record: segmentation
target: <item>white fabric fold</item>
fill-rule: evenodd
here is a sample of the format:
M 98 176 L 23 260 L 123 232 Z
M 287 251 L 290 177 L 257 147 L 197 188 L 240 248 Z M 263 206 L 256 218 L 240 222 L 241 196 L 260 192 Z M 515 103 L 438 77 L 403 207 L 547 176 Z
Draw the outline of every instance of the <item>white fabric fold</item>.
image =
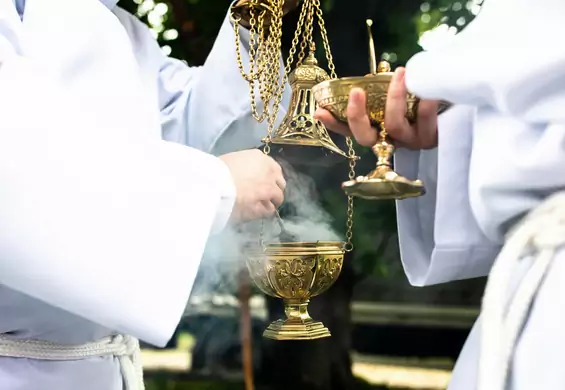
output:
M 444 99 L 456 104 L 467 104 L 477 106 L 491 106 L 501 113 L 517 117 L 529 122 L 564 121 L 565 110 L 556 111 L 552 107 L 565 105 L 565 96 L 562 91 L 565 62 L 565 51 L 560 48 L 555 39 L 565 36 L 565 25 L 562 20 L 565 13 L 565 3 L 559 0 L 485 0 L 481 12 L 465 29 L 454 37 L 447 45 L 432 51 L 419 53 L 410 60 L 406 67 L 406 82 L 409 90 L 426 99 Z

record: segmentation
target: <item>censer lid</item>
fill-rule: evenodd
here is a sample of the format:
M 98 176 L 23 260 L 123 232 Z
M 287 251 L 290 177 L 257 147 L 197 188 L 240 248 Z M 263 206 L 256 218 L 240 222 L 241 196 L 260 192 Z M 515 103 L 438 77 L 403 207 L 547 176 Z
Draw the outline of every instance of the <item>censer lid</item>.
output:
M 308 56 L 304 62 L 304 65 L 317 66 L 318 64 L 318 62 L 315 56 L 313 51 L 311 51 Z
M 330 79 L 329 75 L 325 70 L 318 66 L 318 62 L 316 58 L 313 50 L 311 50 L 309 54 L 305 60 L 298 66 L 291 73 L 289 77 L 289 83 L 292 84 L 295 82 L 303 82 L 312 83 L 316 84 L 324 81 Z

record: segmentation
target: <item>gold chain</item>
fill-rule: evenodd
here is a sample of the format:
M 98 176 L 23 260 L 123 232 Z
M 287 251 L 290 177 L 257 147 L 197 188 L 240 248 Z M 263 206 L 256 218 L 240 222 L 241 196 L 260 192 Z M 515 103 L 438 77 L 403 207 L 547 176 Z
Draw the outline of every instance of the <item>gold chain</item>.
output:
M 299 40 L 302 34 L 303 29 L 305 25 L 305 20 L 308 12 L 307 3 L 302 7 L 298 22 L 292 42 L 292 43 L 286 63 L 285 68 L 285 74 L 288 75 L 290 74 L 294 61 L 294 57 L 296 53 L 300 42 L 301 50 L 302 50 L 302 44 Z M 300 56 L 299 54 L 297 65 L 301 62 Z M 305 3 L 309 1 L 310 0 L 305 0 Z
M 243 63 L 241 51 L 241 39 L 239 29 L 240 18 L 231 13 L 230 17 L 234 28 L 236 52 L 236 60 L 242 77 L 248 82 L 250 89 L 251 110 L 254 119 L 261 123 L 272 116 L 278 111 L 272 103 L 276 95 L 284 91 L 286 80 L 281 80 L 279 60 L 282 32 L 283 0 L 267 0 L 269 9 L 274 10 L 275 14 L 271 15 L 272 22 L 266 35 L 265 22 L 268 10 L 264 9 L 257 14 L 257 10 L 251 6 L 249 10 L 250 17 L 249 38 L 249 72 L 246 72 Z M 260 114 L 257 106 L 257 88 L 263 105 L 263 109 Z
M 354 248 L 352 241 L 353 235 L 354 208 L 354 199 L 350 194 L 347 198 L 347 208 L 346 231 L 346 243 L 345 248 L 346 252 L 351 252 Z M 346 141 L 348 148 L 349 168 L 349 180 L 353 180 L 355 178 L 356 156 L 352 138 L 347 136 Z
M 303 62 L 308 50 L 315 51 L 315 43 L 313 37 L 314 22 L 316 18 L 319 26 L 331 78 L 336 80 L 337 76 L 321 7 L 320 0 L 304 0 L 296 29 L 282 75 L 279 61 L 281 50 L 282 26 L 284 0 L 264 0 L 268 9 L 273 10 L 273 14 L 269 16 L 271 21 L 267 36 L 265 36 L 265 19 L 267 15 L 267 10 L 260 10 L 257 16 L 257 10 L 252 7 L 250 11 L 249 46 L 249 72 L 245 73 L 240 46 L 239 20 L 234 14 L 230 15 L 234 27 L 236 51 L 236 58 L 241 75 L 249 83 L 252 115 L 259 122 L 267 121 L 267 134 L 263 150 L 265 154 L 270 155 L 271 141 L 280 105 L 288 79 L 293 65 L 298 66 Z M 345 249 L 348 253 L 353 250 L 352 238 L 353 234 L 354 198 L 348 195 L 347 208 L 346 233 L 346 242 Z M 349 180 L 355 179 L 356 156 L 352 139 L 347 137 L 349 165 Z M 256 99 L 256 86 L 257 82 L 260 97 L 264 110 L 259 114 Z M 261 229 L 261 243 L 263 239 L 263 223 Z M 297 52 L 296 64 L 293 63 Z
M 337 77 L 335 66 L 333 62 L 333 58 L 330 47 L 324 20 L 323 16 L 323 12 L 320 4 L 320 0 L 313 0 L 316 10 L 317 17 L 318 19 L 318 23 L 320 30 L 324 47 L 329 70 L 330 70 L 330 77 L 335 80 Z
M 308 50 L 314 50 L 314 45 L 313 32 L 315 13 L 314 4 L 312 0 L 305 0 L 302 10 L 301 16 L 304 15 L 306 19 L 305 24 L 303 29 L 295 31 L 299 34 L 302 34 L 302 40 L 300 43 L 300 50 L 297 61 L 296 66 L 298 66 L 303 63 L 303 61 L 306 56 Z
M 318 21 L 323 44 L 330 72 L 330 76 L 333 80 L 337 78 L 335 67 L 324 20 L 322 8 L 319 0 L 310 0 L 313 4 Z M 345 250 L 350 253 L 354 247 L 352 242 L 353 236 L 354 206 L 354 198 L 348 195 L 347 200 L 346 236 L 346 241 Z M 348 176 L 351 181 L 355 178 L 355 169 L 357 160 L 352 138 L 347 136 L 346 141 L 348 148 L 349 170 Z

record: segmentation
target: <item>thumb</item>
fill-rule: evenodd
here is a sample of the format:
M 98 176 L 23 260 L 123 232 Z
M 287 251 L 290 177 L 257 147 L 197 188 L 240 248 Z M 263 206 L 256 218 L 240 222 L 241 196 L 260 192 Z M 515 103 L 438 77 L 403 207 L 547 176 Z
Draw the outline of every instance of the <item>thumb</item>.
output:
M 410 125 L 406 119 L 407 103 L 407 90 L 404 79 L 405 73 L 405 68 L 397 68 L 393 76 L 388 89 L 385 113 L 385 127 L 390 136 L 395 140 L 405 143 L 411 143 L 415 136 L 414 132 Z
M 347 109 L 347 116 L 350 129 L 356 140 L 361 145 L 371 147 L 377 143 L 378 139 L 378 134 L 374 128 L 372 128 L 369 118 L 367 114 L 366 105 L 367 100 L 365 91 L 359 88 L 355 88 L 351 90 Z

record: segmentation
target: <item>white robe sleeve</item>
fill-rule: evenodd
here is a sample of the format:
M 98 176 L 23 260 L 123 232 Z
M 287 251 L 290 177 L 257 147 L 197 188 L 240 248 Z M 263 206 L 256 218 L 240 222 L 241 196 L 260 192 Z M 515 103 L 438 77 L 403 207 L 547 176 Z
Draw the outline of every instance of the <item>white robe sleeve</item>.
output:
M 20 21 L 11 1 L 2 0 L 0 4 L 0 106 L 3 112 L 0 121 L 0 283 L 14 289 L 114 330 L 132 335 L 155 345 L 164 346 L 173 333 L 184 310 L 209 233 L 221 201 L 222 189 L 217 179 L 225 168 L 217 158 L 182 145 L 163 141 L 151 135 L 159 126 L 157 115 L 142 97 L 143 90 L 137 79 L 137 69 L 128 40 L 119 23 L 103 5 L 96 1 L 29 2 L 24 23 Z M 25 31 L 26 41 L 19 40 Z
M 249 84 L 242 78 L 236 58 L 235 34 L 233 25 L 227 15 L 214 45 L 204 65 L 200 67 L 188 67 L 184 62 L 164 56 L 160 50 L 155 55 L 161 57 L 159 80 L 159 92 L 162 117 L 164 138 L 189 145 L 217 155 L 261 146 L 261 139 L 267 135 L 266 121 L 260 124 L 251 116 L 250 93 Z M 239 27 L 241 59 L 244 67 L 248 72 L 249 56 L 249 30 Z M 290 99 L 290 90 L 287 85 L 279 108 L 278 123 L 285 116 L 288 103 Z M 256 97 L 259 113 L 262 109 L 262 103 Z M 281 59 L 281 75 L 284 71 Z
M 184 144 L 217 155 L 261 146 L 261 139 L 267 135 L 266 122 L 259 123 L 251 116 L 250 93 L 249 84 L 244 80 L 239 70 L 236 55 L 234 26 L 227 15 L 215 43 L 204 65 L 199 67 L 190 67 L 184 62 L 165 55 L 145 24 L 124 10 L 117 7 L 114 11 L 126 29 L 131 40 L 137 57 L 143 68 L 156 67 L 157 79 L 157 88 L 161 118 L 163 139 Z M 223 193 L 223 201 L 213 228 L 214 233 L 222 230 L 230 216 L 235 198 L 235 190 L 228 177 L 220 181 L 226 183 Z M 247 71 L 249 61 L 249 30 L 239 27 L 241 59 Z M 286 88 L 281 104 L 277 122 L 280 122 L 286 113 L 285 108 L 290 100 L 290 90 Z M 258 101 L 258 110 L 262 109 L 262 103 Z M 281 72 L 284 71 L 281 61 Z
M 439 147 L 433 150 L 417 151 L 398 149 L 395 156 L 395 166 L 397 171 L 406 177 L 423 179 L 428 192 L 422 197 L 397 201 L 397 214 L 401 257 L 405 271 L 411 284 L 418 286 L 430 285 L 450 281 L 487 275 L 500 246 L 488 240 L 478 226 L 473 215 L 469 199 L 469 163 L 471 158 L 473 109 L 467 106 L 456 106 L 439 118 Z
M 565 118 L 565 110 L 555 110 L 565 104 L 562 77 L 565 64 L 565 51 L 555 50 L 551 37 L 565 35 L 565 25 L 562 21 L 565 14 L 565 3 L 559 0 L 491 0 L 484 2 L 480 13 L 467 27 L 449 41 L 448 45 L 426 52 L 417 53 L 406 65 L 406 83 L 409 90 L 426 99 L 443 99 L 456 104 L 493 107 L 501 114 L 512 116 L 530 123 L 562 122 Z M 544 53 L 531 60 L 524 60 L 524 53 L 539 53 Z
M 443 99 L 458 105 L 475 106 L 474 122 L 449 123 L 456 113 L 446 113 L 440 124 L 438 156 L 437 200 L 432 200 L 430 195 L 421 199 L 399 202 L 399 210 L 404 263 L 413 283 L 422 284 L 481 275 L 488 270 L 497 246 L 501 245 L 509 228 L 529 210 L 553 192 L 564 187 L 562 176 L 558 173 L 563 163 L 565 104 L 564 83 L 565 51 L 554 49 L 550 37 L 565 34 L 565 3 L 558 0 L 493 0 L 485 2 L 476 19 L 444 47 L 417 54 L 406 65 L 406 83 L 409 90 L 424 99 Z M 538 59 L 523 62 L 524 53 L 544 52 Z M 425 218 L 424 209 L 430 210 L 435 203 L 435 216 Z M 416 162 L 412 162 L 412 175 L 418 174 Z M 397 161 L 402 165 L 402 150 Z M 433 236 L 430 229 L 435 224 Z

